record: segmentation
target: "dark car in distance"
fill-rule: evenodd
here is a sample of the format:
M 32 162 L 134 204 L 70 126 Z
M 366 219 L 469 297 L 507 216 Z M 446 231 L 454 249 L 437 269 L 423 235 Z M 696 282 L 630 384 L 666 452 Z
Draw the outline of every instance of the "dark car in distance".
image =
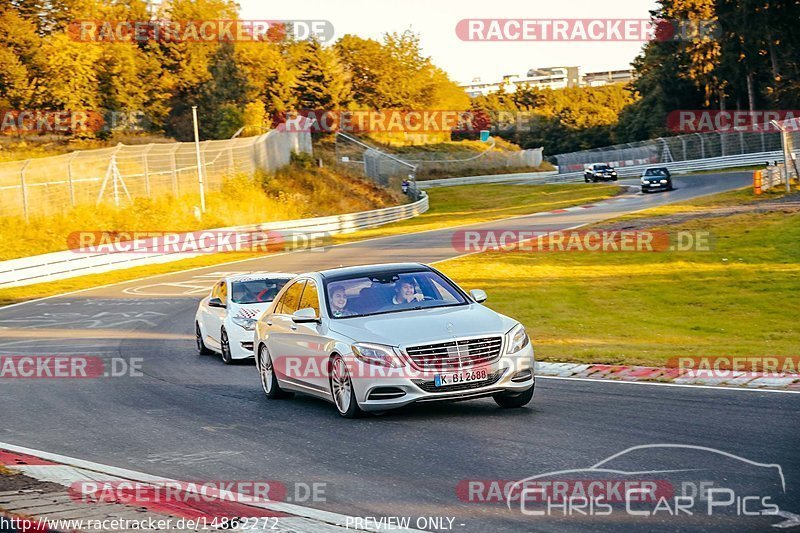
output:
M 665 167 L 653 167 L 645 169 L 641 177 L 641 189 L 644 194 L 653 191 L 660 191 L 664 190 L 669 191 L 673 190 L 673 185 L 670 171 Z
M 601 181 L 618 181 L 617 171 L 611 166 L 607 164 L 593 164 L 586 168 L 584 174 L 585 183 Z

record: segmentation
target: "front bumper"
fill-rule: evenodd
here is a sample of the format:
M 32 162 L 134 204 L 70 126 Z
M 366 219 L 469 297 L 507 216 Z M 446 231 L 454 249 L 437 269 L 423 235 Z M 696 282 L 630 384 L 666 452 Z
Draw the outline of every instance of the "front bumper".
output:
M 642 192 L 654 191 L 667 190 L 671 187 L 669 183 L 661 183 L 659 182 L 654 184 L 648 183 L 646 184 L 642 183 L 641 186 Z
M 229 341 L 232 359 L 244 359 L 254 357 L 253 349 L 254 335 L 254 331 L 249 331 L 235 324 L 231 323 L 226 329 Z
M 485 366 L 466 368 L 462 370 L 487 369 L 487 379 L 477 382 L 436 387 L 432 373 L 413 372 L 387 371 L 383 375 L 373 372 L 368 376 L 369 368 L 360 368 L 353 380 L 353 387 L 360 407 L 365 411 L 380 411 L 397 408 L 413 403 L 458 401 L 486 397 L 502 392 L 523 392 L 534 386 L 535 379 L 533 346 L 529 343 L 523 350 L 513 355 L 504 355 L 496 361 Z M 353 364 L 369 366 L 357 361 Z M 397 376 L 402 373 L 407 375 Z

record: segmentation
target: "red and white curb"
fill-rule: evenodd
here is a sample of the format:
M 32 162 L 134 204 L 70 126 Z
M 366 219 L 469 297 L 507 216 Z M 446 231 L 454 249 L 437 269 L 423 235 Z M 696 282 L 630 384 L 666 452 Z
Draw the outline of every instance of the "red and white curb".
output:
M 693 371 L 686 369 L 620 365 L 536 362 L 536 371 L 538 376 L 546 377 L 569 378 L 623 382 L 632 382 L 697 386 L 710 386 L 724 388 L 736 388 L 752 390 L 772 390 L 800 393 L 800 374 L 783 373 L 779 374 L 755 372 L 720 372 L 716 376 L 713 372 Z
M 11 470 L 15 470 L 39 481 L 55 483 L 70 489 L 87 482 L 133 482 L 140 486 L 158 487 L 167 484 L 178 484 L 178 481 L 143 473 L 0 442 L 0 464 Z M 283 502 L 267 501 L 248 503 L 229 502 L 217 502 L 217 510 L 220 503 L 224 503 L 227 517 L 232 509 L 249 508 L 242 516 L 271 517 L 268 525 L 257 530 L 320 533 L 340 533 L 346 531 L 367 531 L 380 532 L 384 530 L 379 527 L 353 527 L 368 523 L 364 519 Z M 166 508 L 163 503 L 138 502 L 129 504 L 120 504 L 139 509 L 145 508 L 149 511 L 160 515 L 181 518 L 193 518 L 207 514 L 212 509 L 194 505 L 174 505 Z M 233 494 L 235 501 L 251 501 L 252 495 Z M 185 492 L 193 492 L 192 488 L 188 485 Z M 399 531 L 419 531 L 406 528 Z M 87 515 L 91 511 L 87 505 Z M 375 517 L 370 517 L 375 524 Z

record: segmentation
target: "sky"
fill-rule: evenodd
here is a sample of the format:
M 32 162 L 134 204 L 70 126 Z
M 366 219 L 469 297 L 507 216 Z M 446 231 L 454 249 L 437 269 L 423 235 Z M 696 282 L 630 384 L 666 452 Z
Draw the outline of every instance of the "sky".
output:
M 353 0 L 239 0 L 242 19 L 265 20 L 326 20 L 331 22 L 335 31 L 334 39 L 350 33 L 366 38 L 380 39 L 384 33 L 410 29 L 419 34 L 424 52 L 456 82 L 467 82 L 478 76 L 485 81 L 494 81 L 507 74 L 525 74 L 529 68 L 555 66 L 579 66 L 585 72 L 628 68 L 632 60 L 638 55 L 643 43 L 637 42 L 466 42 L 459 39 L 455 29 L 459 20 L 480 18 L 503 19 L 608 19 L 612 18 L 635 19 L 648 19 L 650 10 L 656 8 L 656 0 Z

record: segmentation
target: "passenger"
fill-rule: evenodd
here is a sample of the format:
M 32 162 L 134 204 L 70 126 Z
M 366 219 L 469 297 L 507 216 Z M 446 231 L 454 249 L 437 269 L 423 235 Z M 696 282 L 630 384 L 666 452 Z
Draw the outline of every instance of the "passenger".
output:
M 396 293 L 392 300 L 393 304 L 397 305 L 410 303 L 416 301 L 422 301 L 425 297 L 421 294 L 416 292 L 414 285 L 408 281 L 398 281 L 395 286 L 395 291 Z
M 353 315 L 353 313 L 346 309 L 347 301 L 346 288 L 342 285 L 335 285 L 329 289 L 330 299 L 330 304 L 333 317 L 344 317 Z

